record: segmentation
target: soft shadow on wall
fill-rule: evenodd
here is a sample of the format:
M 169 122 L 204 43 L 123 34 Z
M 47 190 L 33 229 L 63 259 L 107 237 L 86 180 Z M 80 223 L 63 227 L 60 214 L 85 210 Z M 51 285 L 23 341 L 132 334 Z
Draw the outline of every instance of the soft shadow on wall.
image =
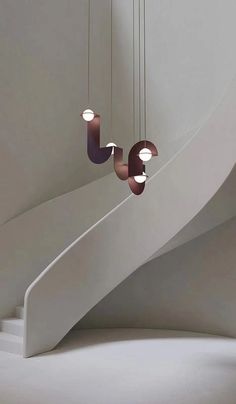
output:
M 158 328 L 186 330 L 236 337 L 235 314 L 235 308 L 236 300 L 235 296 L 236 276 L 235 266 L 236 254 L 236 219 L 234 218 L 199 237 L 164 255 L 149 262 L 140 268 L 99 303 L 77 324 L 76 328 Z

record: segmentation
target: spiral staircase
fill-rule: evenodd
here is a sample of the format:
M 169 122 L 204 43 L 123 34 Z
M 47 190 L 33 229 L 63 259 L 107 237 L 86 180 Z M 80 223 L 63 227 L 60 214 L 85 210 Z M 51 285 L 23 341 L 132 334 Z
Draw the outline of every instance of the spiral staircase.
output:
M 226 179 L 235 164 L 236 148 L 235 136 L 236 126 L 235 106 L 236 102 L 236 84 L 234 80 L 212 115 L 183 148 L 166 164 L 153 175 L 148 182 L 144 194 L 138 197 L 130 195 L 124 185 L 116 182 L 115 177 L 111 174 L 81 188 L 43 204 L 8 222 L 1 228 L 0 239 L 2 249 L 1 266 L 6 269 L 1 274 L 4 288 L 1 300 L 1 318 L 0 349 L 15 353 L 19 353 L 27 357 L 53 349 L 76 323 L 97 303 L 121 282 L 139 267 L 153 256 L 187 224 L 193 219 L 214 195 Z M 107 199 L 107 193 L 111 186 L 115 190 L 111 197 Z M 83 213 L 78 219 L 78 210 Z

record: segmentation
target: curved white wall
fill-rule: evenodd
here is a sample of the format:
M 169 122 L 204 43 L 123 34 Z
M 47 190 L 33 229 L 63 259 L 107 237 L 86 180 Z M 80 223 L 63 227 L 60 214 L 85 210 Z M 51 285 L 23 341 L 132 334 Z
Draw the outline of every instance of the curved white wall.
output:
M 88 161 L 85 150 L 86 133 L 79 115 L 86 99 L 86 46 L 87 0 L 69 0 L 66 4 L 61 0 L 44 0 L 37 2 L 20 2 L 1 2 L 0 7 L 1 90 L 0 95 L 0 166 L 1 171 L 0 192 L 2 196 L 0 203 L 0 223 L 56 195 L 62 194 L 104 174 L 111 169 L 109 164 L 98 167 Z M 177 3 L 147 0 L 147 81 L 148 137 L 158 144 L 160 157 L 151 163 L 150 173 L 154 173 L 176 153 L 204 123 L 220 102 L 231 82 L 236 69 L 236 57 L 232 50 L 234 45 L 235 29 L 234 18 L 236 7 L 235 1 L 217 2 L 210 0 L 181 0 Z M 0 234 L 0 281 L 5 287 L 1 297 L 1 315 L 6 314 L 20 301 L 28 284 L 67 247 L 80 235 L 121 202 L 130 194 L 126 184 L 121 183 L 112 176 L 101 178 L 101 183 L 92 184 L 49 202 L 2 226 Z M 126 147 L 126 153 L 133 141 L 138 139 L 140 133 L 133 133 L 132 104 L 132 0 L 114 0 L 113 25 L 114 112 L 113 116 L 114 128 L 111 140 Z M 109 124 L 110 110 L 109 90 L 110 82 L 109 75 L 110 59 L 109 50 L 110 0 L 92 1 L 92 105 L 102 116 L 103 143 L 110 139 Z M 231 105 L 224 118 L 231 120 Z M 219 131 L 212 123 L 211 130 Z
M 0 76 L 0 224 L 18 214 L 46 200 L 76 188 L 112 170 L 110 165 L 95 166 L 87 160 L 85 129 L 79 115 L 86 102 L 87 64 L 87 0 L 48 0 L 32 1 L 23 0 L 19 1 L 4 1 L 0 3 L 0 53 L 1 57 Z M 147 59 L 148 137 L 157 142 L 160 152 L 158 162 L 154 164 L 153 170 L 168 160 L 203 122 L 217 104 L 235 71 L 236 59 L 234 49 L 236 1 L 192 0 L 181 0 L 177 2 L 156 0 L 147 0 Z M 132 0 L 113 0 L 113 28 L 114 128 L 112 136 L 109 131 L 110 107 L 109 93 L 110 87 L 110 33 L 110 0 L 92 1 L 92 42 L 91 101 L 95 109 L 102 114 L 103 143 L 111 138 L 128 149 L 133 141 L 138 140 L 139 132 L 133 133 L 132 105 Z
M 166 254 L 149 262 L 139 269 L 107 296 L 78 323 L 77 327 L 82 328 L 132 327 L 143 328 L 158 328 L 186 330 L 231 336 L 236 337 L 235 313 L 236 299 L 235 295 L 236 279 L 236 218 L 231 220 L 205 234 Z
M 236 216 L 236 165 L 234 167 L 227 179 L 213 197 L 194 219 L 187 224 L 183 229 L 154 255 L 149 259 L 151 260 L 185 243 L 206 232 Z
M 28 356 L 51 349 L 55 346 L 76 322 L 86 314 L 93 306 L 165 244 L 196 215 L 220 187 L 234 166 L 236 153 L 235 130 L 236 124 L 235 120 L 236 84 L 235 80 L 229 92 L 208 122 L 179 154 L 148 181 L 145 192 L 138 198 L 133 195 L 124 201 L 100 221 L 81 236 L 56 258 L 28 288 L 25 297 L 24 355 Z M 192 163 L 198 155 L 198 166 Z M 221 154 L 221 164 L 218 163 Z M 204 152 L 198 154 L 199 149 Z
M 2 85 L 0 95 L 1 109 L 0 130 L 0 189 L 0 222 L 55 194 L 61 193 L 91 179 L 109 169 L 110 165 L 97 166 L 88 161 L 85 150 L 85 127 L 78 114 L 86 97 L 86 46 L 85 42 L 87 1 L 69 1 L 67 5 L 60 1 L 53 0 L 28 3 L 24 0 L 20 2 L 5 2 L 0 4 L 0 47 L 2 54 L 0 76 Z M 160 153 L 148 171 L 155 172 L 184 143 L 220 100 L 235 68 L 236 59 L 231 51 L 235 26 L 232 20 L 236 4 L 230 0 L 226 5 L 220 2 L 214 8 L 212 1 L 179 1 L 178 5 L 147 0 L 148 136 L 157 143 Z M 76 238 L 129 195 L 128 185 L 108 176 L 96 184 L 80 189 L 44 204 L 0 228 L 0 280 L 5 286 L 0 303 L 0 316 L 8 315 L 21 300 L 27 286 L 54 258 Z M 114 77 L 114 129 L 113 138 L 117 143 L 128 146 L 133 139 L 132 102 L 132 1 L 114 0 L 113 17 Z M 92 1 L 92 101 L 103 117 L 103 141 L 107 136 L 109 112 L 107 93 L 109 89 L 109 0 L 102 0 L 98 3 Z M 204 42 L 200 41 L 204 33 Z M 101 97 L 100 84 L 103 90 Z

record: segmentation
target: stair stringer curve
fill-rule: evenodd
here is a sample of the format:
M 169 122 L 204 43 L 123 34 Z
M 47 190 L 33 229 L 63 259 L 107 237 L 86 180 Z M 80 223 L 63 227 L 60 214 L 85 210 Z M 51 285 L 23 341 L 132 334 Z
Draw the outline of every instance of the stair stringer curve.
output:
M 148 181 L 145 191 L 141 197 L 130 196 L 76 240 L 57 257 L 35 280 L 28 288 L 25 297 L 24 357 L 27 357 L 53 349 L 72 327 L 96 304 L 115 287 L 146 261 L 178 232 L 202 209 L 223 183 L 234 166 L 236 153 L 236 117 L 235 113 L 236 97 L 236 81 L 205 125 L 179 153 Z

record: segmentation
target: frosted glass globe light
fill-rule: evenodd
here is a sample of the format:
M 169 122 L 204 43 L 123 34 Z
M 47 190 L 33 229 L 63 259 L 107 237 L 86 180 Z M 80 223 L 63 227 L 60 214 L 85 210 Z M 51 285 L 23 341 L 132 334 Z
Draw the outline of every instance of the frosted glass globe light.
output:
M 114 147 L 118 146 L 114 143 L 112 142 L 111 142 L 107 144 L 106 147 L 110 147 L 113 146 L 112 149 L 112 153 L 111 153 L 113 156 L 114 152 Z
M 152 158 L 152 154 L 150 150 L 148 148 L 144 148 L 140 150 L 139 154 L 138 154 L 140 159 L 143 161 L 148 161 Z
M 83 111 L 82 114 L 83 119 L 87 122 L 89 122 L 93 120 L 95 116 L 95 114 L 91 109 L 87 109 Z
M 142 175 L 140 175 L 134 176 L 134 180 L 138 183 L 140 183 L 140 184 L 146 181 L 147 177 L 146 173 L 144 171 Z

